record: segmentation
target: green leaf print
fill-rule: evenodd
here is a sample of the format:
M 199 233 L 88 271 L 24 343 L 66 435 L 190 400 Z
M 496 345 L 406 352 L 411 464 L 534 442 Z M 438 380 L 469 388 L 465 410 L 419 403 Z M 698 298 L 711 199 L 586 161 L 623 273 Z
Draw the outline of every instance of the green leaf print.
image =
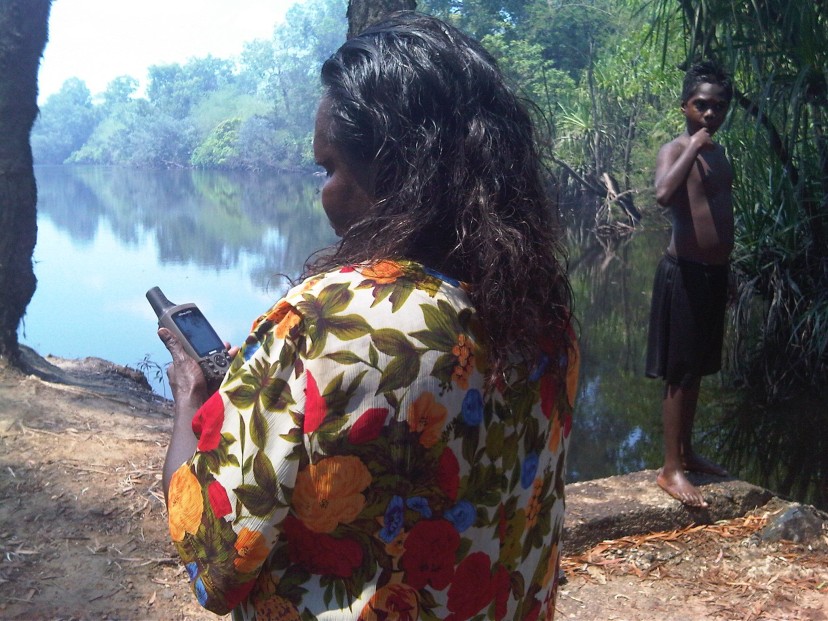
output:
M 416 352 L 414 347 L 401 331 L 393 329 L 377 329 L 370 335 L 373 343 L 379 351 L 393 357 L 407 355 Z
M 449 349 L 454 345 L 458 333 L 465 332 L 459 321 L 456 312 L 454 308 L 444 300 L 438 300 L 436 309 L 434 306 L 426 304 L 420 305 L 423 312 L 425 322 L 430 331 L 436 334 L 443 336 Z
M 379 395 L 388 392 L 411 385 L 416 379 L 419 373 L 420 363 L 419 356 L 415 353 L 408 355 L 403 355 L 393 358 L 385 367 L 381 375 L 378 387 L 375 394 Z
M 505 426 L 501 423 L 497 423 L 495 424 L 490 424 L 487 429 L 486 444 L 486 453 L 489 458 L 493 460 L 497 459 L 503 454 L 503 450 L 505 433 Z
M 362 358 L 350 351 L 340 351 L 325 355 L 327 356 L 324 357 L 340 364 L 348 365 L 357 364 L 364 362 Z
M 414 288 L 406 284 L 406 286 L 396 286 L 389 299 L 392 304 L 392 312 L 397 312 L 403 305 L 410 295 Z M 397 281 L 402 285 L 403 281 Z
M 226 393 L 232 404 L 238 409 L 243 410 L 251 407 L 257 398 L 258 394 L 258 387 L 250 383 L 243 383 L 238 387 L 231 390 Z M 245 375 L 245 382 L 254 380 L 252 376 Z
M 264 449 L 267 439 L 269 426 L 266 418 L 262 412 L 258 403 L 256 403 L 253 408 L 253 409 L 250 421 L 250 435 L 251 439 L 256 446 L 261 449 Z
M 233 490 L 246 509 L 254 516 L 259 517 L 267 517 L 275 509 L 276 505 L 273 495 L 258 485 L 250 484 L 243 484 Z
M 343 341 L 353 340 L 366 335 L 371 331 L 370 325 L 359 315 L 352 314 L 343 316 L 327 317 L 326 324 L 329 331 Z
M 274 494 L 278 485 L 278 481 L 271 461 L 265 452 L 258 452 L 255 456 L 253 462 L 253 473 L 255 481 L 263 488 L 269 490 Z
M 339 313 L 346 309 L 353 298 L 353 292 L 351 291 L 348 283 L 330 284 L 322 289 L 315 300 L 321 305 L 324 315 L 331 315 Z
M 266 382 L 261 392 L 260 397 L 261 403 L 263 408 L 268 411 L 281 411 L 296 403 L 292 396 L 290 387 L 286 381 L 280 378 L 269 378 Z

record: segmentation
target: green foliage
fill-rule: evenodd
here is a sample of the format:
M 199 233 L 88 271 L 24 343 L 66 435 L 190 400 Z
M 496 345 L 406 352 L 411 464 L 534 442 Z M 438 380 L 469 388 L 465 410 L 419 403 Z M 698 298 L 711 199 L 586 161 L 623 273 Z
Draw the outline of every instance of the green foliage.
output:
M 234 64 L 231 60 L 218 59 L 208 55 L 204 58 L 191 60 L 183 66 L 176 64 L 149 67 L 148 100 L 160 111 L 176 119 L 181 119 L 187 116 L 193 107 L 206 96 L 232 83 Z
M 239 59 L 194 58 L 183 64 L 151 66 L 145 97 L 136 96 L 139 84 L 134 77 L 120 76 L 111 82 L 103 94 L 93 98 L 83 82 L 74 78 L 45 102 L 31 138 L 37 163 L 96 163 L 161 167 L 180 166 L 209 166 L 232 168 L 293 170 L 312 166 L 311 143 L 315 111 L 321 92 L 318 75 L 322 63 L 344 40 L 347 27 L 345 0 L 308 0 L 291 8 L 271 39 L 248 42 Z
M 238 117 L 220 122 L 201 144 L 194 151 L 190 162 L 197 167 L 227 168 L 239 161 L 238 142 L 238 132 L 242 122 Z
M 81 148 L 92 132 L 97 122 L 97 113 L 92 103 L 89 89 L 81 79 L 71 78 L 65 81 L 59 92 L 51 96 L 42 107 L 41 112 L 32 130 L 30 140 L 36 164 L 60 164 L 67 160 L 74 152 Z
M 828 379 L 828 342 L 819 332 L 828 322 L 825 292 L 828 288 L 828 142 L 823 131 L 828 108 L 828 8 L 822 3 L 792 3 L 781 0 L 753 3 L 741 0 L 702 1 L 682 0 L 676 4 L 661 0 L 655 3 L 664 16 L 675 10 L 681 17 L 688 44 L 685 55 L 688 60 L 711 55 L 725 64 L 735 78 L 737 108 L 731 116 L 730 130 L 721 137 L 730 150 L 736 169 L 737 246 L 733 261 L 741 275 L 740 352 L 737 374 L 768 399 L 784 399 L 806 391 L 823 391 Z M 761 307 L 761 328 L 757 333 L 752 309 Z M 656 21 L 656 36 L 667 37 L 664 21 Z

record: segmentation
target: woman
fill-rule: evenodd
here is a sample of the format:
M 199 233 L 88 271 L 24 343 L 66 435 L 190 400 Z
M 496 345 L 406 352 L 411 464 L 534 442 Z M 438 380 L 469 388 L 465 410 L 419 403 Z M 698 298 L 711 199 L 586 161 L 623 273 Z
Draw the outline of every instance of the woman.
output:
M 199 369 L 164 328 L 158 331 L 173 355 L 170 379 L 176 410 L 173 436 L 165 465 L 170 529 L 202 606 L 245 619 L 467 619 L 479 614 L 491 619 L 552 618 L 564 507 L 564 465 L 577 373 L 577 352 L 570 324 L 570 293 L 551 205 L 545 194 L 530 119 L 482 46 L 437 19 L 409 12 L 397 14 L 345 43 L 322 67 L 323 96 L 315 124 L 314 155 L 327 174 L 321 201 L 341 242 L 307 269 L 304 281 L 258 319 L 219 391 L 209 397 Z

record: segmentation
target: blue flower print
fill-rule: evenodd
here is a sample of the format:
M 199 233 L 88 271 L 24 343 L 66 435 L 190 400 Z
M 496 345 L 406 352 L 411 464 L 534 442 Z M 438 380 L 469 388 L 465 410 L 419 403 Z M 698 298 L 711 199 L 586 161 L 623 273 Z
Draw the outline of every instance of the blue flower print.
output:
M 536 366 L 529 377 L 530 382 L 535 382 L 539 381 L 548 368 L 550 361 L 549 356 L 545 353 L 541 352 L 539 359 Z
M 533 483 L 539 464 L 539 459 L 537 453 L 530 453 L 525 458 L 522 466 L 521 479 L 521 484 L 524 489 L 528 489 Z
M 186 570 L 190 581 L 191 582 L 197 577 L 198 573 L 198 567 L 196 562 L 190 562 L 185 565 Z
M 404 503 L 401 497 L 395 495 L 389 502 L 385 512 L 384 521 L 384 527 L 380 530 L 379 535 L 380 539 L 386 543 L 392 542 L 402 529 L 404 517 Z
M 477 426 L 483 421 L 483 411 L 484 405 L 482 395 L 478 389 L 472 389 L 467 391 L 462 404 L 462 414 L 464 422 L 470 426 Z
M 444 518 L 450 522 L 454 526 L 457 531 L 461 533 L 473 525 L 477 518 L 475 507 L 468 501 L 462 500 L 444 512 Z
M 447 283 L 456 287 L 460 287 L 460 282 L 437 271 L 428 267 L 423 266 L 423 271 L 427 274 L 437 278 Z
M 244 360 L 247 361 L 260 349 L 260 344 L 257 340 L 256 342 L 249 344 L 244 348 L 243 352 Z
M 208 596 L 206 589 L 200 576 L 194 583 L 194 588 L 195 594 L 200 605 L 204 606 L 207 602 Z
M 424 518 L 428 518 L 432 517 L 432 511 L 428 504 L 428 500 L 426 498 L 419 496 L 416 496 L 406 499 L 406 506 L 422 515 Z

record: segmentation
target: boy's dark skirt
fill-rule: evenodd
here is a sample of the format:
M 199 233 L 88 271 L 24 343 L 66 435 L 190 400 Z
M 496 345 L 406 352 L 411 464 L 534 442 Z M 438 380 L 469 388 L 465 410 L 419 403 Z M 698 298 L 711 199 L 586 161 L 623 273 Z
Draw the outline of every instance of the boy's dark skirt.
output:
M 647 357 L 645 373 L 650 378 L 662 377 L 670 384 L 681 384 L 695 377 L 716 373 L 721 367 L 721 357 L 724 329 L 724 320 L 728 291 L 728 265 L 707 265 L 665 255 L 658 264 L 654 281 L 649 328 Z

